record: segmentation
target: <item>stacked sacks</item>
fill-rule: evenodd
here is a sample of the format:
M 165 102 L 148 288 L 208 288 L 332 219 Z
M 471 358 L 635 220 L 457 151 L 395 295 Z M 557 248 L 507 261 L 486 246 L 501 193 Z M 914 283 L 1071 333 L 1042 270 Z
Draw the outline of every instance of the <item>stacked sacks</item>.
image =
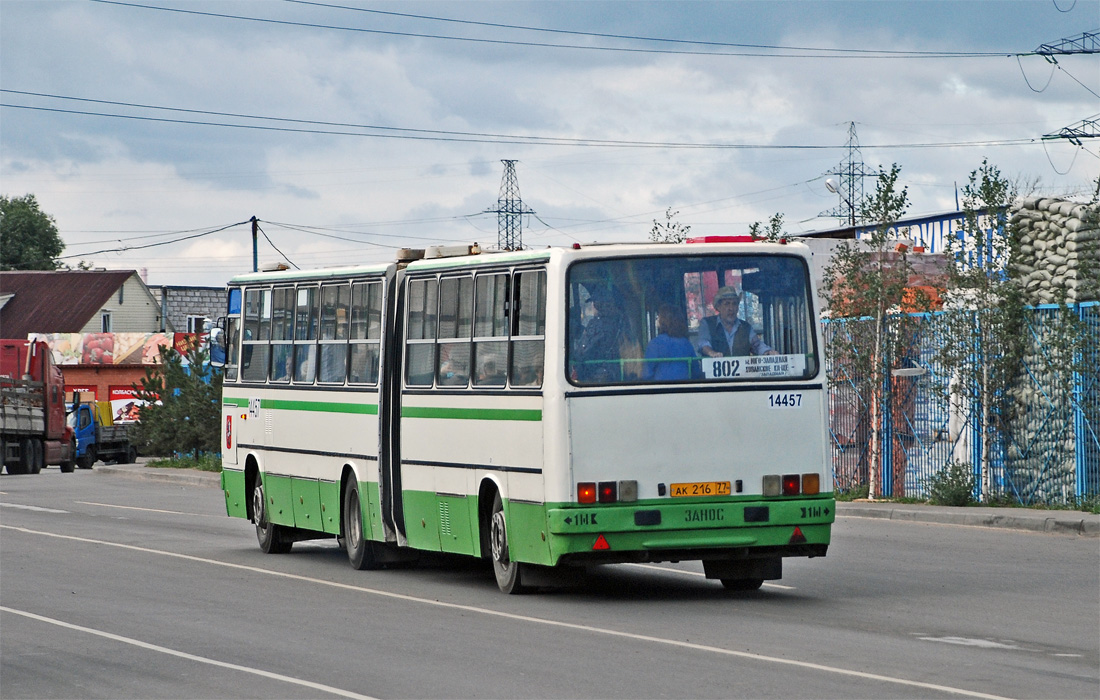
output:
M 1029 336 L 1032 341 L 1025 353 L 1016 385 L 1007 391 L 1016 407 L 1006 422 L 1009 439 L 1005 453 L 1005 468 L 1015 491 L 1027 499 L 1045 502 L 1065 502 L 1077 492 L 1077 451 L 1088 447 L 1079 443 L 1075 424 L 1082 416 L 1087 424 L 1097 425 L 1096 401 L 1086 401 L 1078 407 L 1074 401 L 1073 348 L 1065 343 L 1062 310 L 1048 309 L 1029 313 Z M 1055 199 L 1033 197 L 1025 200 L 1011 216 L 1019 245 L 1010 272 L 1025 290 L 1024 303 L 1034 305 L 1082 302 L 1100 300 L 1100 205 L 1086 205 Z
M 1100 300 L 1100 207 L 1095 203 L 1087 205 L 1056 199 L 1032 197 L 1023 201 L 1010 220 L 1017 229 L 1019 253 L 1012 266 L 1011 274 L 1020 281 L 1025 291 L 1026 302 L 1032 305 Z

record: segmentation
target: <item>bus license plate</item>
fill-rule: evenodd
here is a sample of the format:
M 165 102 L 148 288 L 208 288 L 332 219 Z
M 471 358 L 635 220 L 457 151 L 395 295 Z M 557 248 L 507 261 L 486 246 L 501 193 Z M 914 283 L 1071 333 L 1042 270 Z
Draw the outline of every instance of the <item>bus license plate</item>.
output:
M 722 482 L 707 482 L 675 483 L 670 485 L 670 496 L 675 497 L 721 496 L 726 495 L 730 495 L 731 491 L 730 481 Z

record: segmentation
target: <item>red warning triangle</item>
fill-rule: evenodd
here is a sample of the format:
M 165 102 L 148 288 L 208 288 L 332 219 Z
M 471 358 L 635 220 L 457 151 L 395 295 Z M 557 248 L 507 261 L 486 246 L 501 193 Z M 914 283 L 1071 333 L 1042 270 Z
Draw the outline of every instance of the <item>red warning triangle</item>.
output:
M 592 548 L 594 550 L 610 550 L 610 545 L 602 534 L 600 534 L 594 544 Z
M 808 542 L 805 537 L 800 528 L 801 527 L 796 526 L 792 535 L 790 539 L 789 544 L 800 544 Z

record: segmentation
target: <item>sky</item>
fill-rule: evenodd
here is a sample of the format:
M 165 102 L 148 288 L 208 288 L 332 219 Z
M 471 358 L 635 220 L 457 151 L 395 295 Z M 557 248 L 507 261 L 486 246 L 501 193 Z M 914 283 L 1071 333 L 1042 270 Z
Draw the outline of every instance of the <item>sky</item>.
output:
M 0 1 L 0 195 L 34 195 L 59 228 L 67 265 L 144 270 L 148 284 L 218 286 L 253 267 L 252 216 L 259 220 L 258 264 L 282 262 L 304 269 L 393 260 L 397 248 L 472 242 L 495 248 L 504 159 L 513 161 L 523 205 L 522 240 L 525 247 L 644 240 L 670 209 L 692 235 L 740 235 L 779 212 L 789 235 L 834 228 L 849 203 L 825 186 L 848 157 L 849 134 L 856 134 L 859 161 L 868 174 L 899 164 L 912 216 L 955 210 L 958 191 L 986 158 L 1028 193 L 1088 201 L 1100 171 L 1100 141 L 1041 138 L 1100 117 L 1100 54 L 1057 55 L 1053 64 L 1033 51 L 1100 28 L 1100 0 L 653 2 L 404 2 L 236 0 Z

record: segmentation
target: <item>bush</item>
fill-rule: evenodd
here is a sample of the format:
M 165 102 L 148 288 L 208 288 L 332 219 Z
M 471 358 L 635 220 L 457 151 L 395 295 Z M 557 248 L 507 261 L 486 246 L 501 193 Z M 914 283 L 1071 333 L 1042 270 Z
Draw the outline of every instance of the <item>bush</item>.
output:
M 927 488 L 929 495 L 929 502 L 935 505 L 954 506 L 966 506 L 974 503 L 973 494 L 975 486 L 975 481 L 972 471 L 972 467 L 968 464 L 952 460 L 943 470 L 927 479 Z
M 146 463 L 146 467 L 161 468 L 193 469 L 202 471 L 217 472 L 222 472 L 221 459 L 219 455 L 211 453 L 202 453 L 197 456 L 187 455 L 182 455 L 159 459 L 151 460 Z

